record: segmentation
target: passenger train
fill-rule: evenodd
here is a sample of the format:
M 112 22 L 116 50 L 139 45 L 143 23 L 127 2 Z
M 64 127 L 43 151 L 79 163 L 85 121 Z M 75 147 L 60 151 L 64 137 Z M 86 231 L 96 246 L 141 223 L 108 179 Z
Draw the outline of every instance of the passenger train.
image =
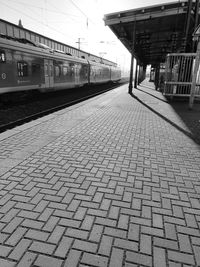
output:
M 44 44 L 38 43 L 37 44 L 25 39 L 11 38 L 0 34 L 0 94 L 20 91 L 37 90 L 44 92 L 64 89 L 78 87 L 89 84 L 106 83 L 111 81 L 116 82 L 121 79 L 121 73 L 118 67 L 111 65 L 107 65 L 103 63 L 99 63 L 82 58 L 75 57 L 62 51 L 54 50 Z

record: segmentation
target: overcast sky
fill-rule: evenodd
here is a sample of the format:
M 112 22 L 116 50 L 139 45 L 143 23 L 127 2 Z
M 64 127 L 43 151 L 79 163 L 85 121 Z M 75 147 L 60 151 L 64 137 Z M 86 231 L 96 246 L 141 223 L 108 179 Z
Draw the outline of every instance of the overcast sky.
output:
M 90 0 L 11 0 L 0 0 L 0 18 L 1 18 L 17 25 L 20 18 L 24 27 L 38 33 L 70 45 L 74 47 L 78 47 L 78 40 L 80 40 L 80 48 L 83 50 L 108 59 L 118 63 L 123 68 L 129 68 L 130 62 L 130 54 L 126 49 L 110 30 L 109 27 L 104 25 L 103 17 L 105 14 L 148 6 L 165 3 L 174 2 L 170 0 Z

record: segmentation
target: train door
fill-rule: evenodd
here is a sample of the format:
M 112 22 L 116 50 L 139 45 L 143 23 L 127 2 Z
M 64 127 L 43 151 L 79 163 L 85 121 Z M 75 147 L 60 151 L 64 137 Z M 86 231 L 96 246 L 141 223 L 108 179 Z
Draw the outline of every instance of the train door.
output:
M 44 61 L 44 65 L 45 79 L 45 87 L 48 88 L 52 88 L 54 86 L 54 82 L 53 67 L 53 60 L 49 60 L 45 59 Z
M 80 72 L 79 69 L 80 71 L 80 66 L 79 65 L 75 65 L 75 85 L 79 85 L 80 81 Z

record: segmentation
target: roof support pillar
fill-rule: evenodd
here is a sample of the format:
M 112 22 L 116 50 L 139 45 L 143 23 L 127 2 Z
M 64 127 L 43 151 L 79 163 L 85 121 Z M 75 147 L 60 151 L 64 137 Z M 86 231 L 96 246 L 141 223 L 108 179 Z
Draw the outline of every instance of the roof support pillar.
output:
M 132 86 L 133 78 L 133 71 L 134 59 L 134 55 L 132 52 L 131 57 L 131 63 L 130 72 L 129 85 L 129 89 L 128 93 L 131 94 L 132 94 L 133 84 Z
M 198 24 L 199 16 L 199 0 L 196 0 L 195 5 L 194 21 L 194 28 L 195 30 Z M 194 49 L 198 47 L 195 46 L 195 42 L 193 40 L 192 47 L 192 51 L 195 52 L 196 52 L 196 49 Z
M 129 82 L 129 89 L 128 93 L 131 94 L 132 94 L 133 84 L 132 86 L 133 80 L 133 73 L 134 57 L 134 47 L 135 37 L 136 21 L 135 21 L 133 26 L 133 30 L 132 43 L 131 59 L 130 75 Z
M 136 60 L 136 64 L 135 73 L 134 85 L 134 89 L 135 87 L 137 90 L 138 81 L 138 60 Z
M 188 0 L 188 8 L 186 22 L 185 32 L 184 43 L 184 52 L 187 52 L 188 44 L 188 38 L 190 25 L 191 17 L 191 13 L 193 1 L 192 0 Z

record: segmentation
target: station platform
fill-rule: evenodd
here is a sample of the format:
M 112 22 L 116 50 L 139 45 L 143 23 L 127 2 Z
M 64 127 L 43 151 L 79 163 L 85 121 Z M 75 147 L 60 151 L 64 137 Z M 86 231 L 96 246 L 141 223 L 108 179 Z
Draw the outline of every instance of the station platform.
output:
M 195 104 L 194 111 L 188 111 L 185 103 L 169 103 L 160 92 L 156 91 L 151 83 L 144 81 L 137 89 L 133 89 L 133 95 L 128 94 L 127 84 L 104 94 L 0 134 L 0 267 L 26 267 L 30 266 L 53 267 L 108 267 L 134 267 L 138 266 L 159 267 L 173 267 L 200 266 L 200 179 L 199 106 Z

